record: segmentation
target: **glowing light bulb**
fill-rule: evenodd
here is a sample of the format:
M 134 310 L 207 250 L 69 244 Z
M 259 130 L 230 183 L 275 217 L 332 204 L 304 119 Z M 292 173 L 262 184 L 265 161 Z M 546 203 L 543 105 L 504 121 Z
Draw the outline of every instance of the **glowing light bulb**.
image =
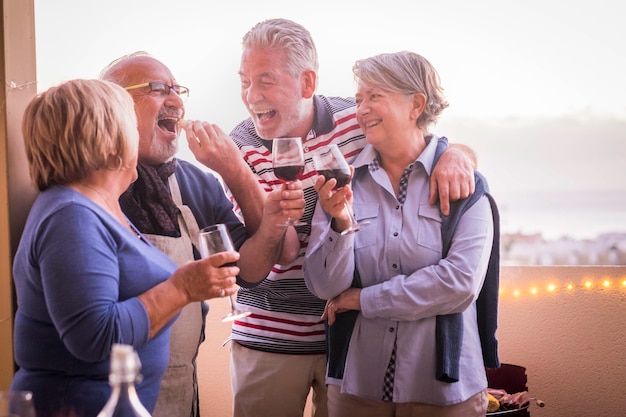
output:
M 551 294 L 555 294 L 563 290 L 570 292 L 575 291 L 577 286 L 589 290 L 602 290 L 619 289 L 626 290 L 626 276 L 617 279 L 607 276 L 596 281 L 592 278 L 586 277 L 581 283 L 577 284 L 570 282 L 564 285 L 553 282 L 539 283 L 539 285 L 514 289 L 501 286 L 499 289 L 499 296 L 512 296 L 517 298 L 521 298 L 526 295 L 539 296 L 547 293 Z

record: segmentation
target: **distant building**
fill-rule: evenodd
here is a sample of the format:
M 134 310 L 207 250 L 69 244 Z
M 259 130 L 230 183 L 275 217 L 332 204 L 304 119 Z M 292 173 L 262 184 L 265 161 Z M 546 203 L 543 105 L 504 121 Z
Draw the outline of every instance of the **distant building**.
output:
M 545 240 L 541 234 L 516 234 L 502 234 L 501 239 L 501 265 L 626 265 L 626 233 L 609 233 L 600 235 L 594 239 L 577 240 L 566 237 L 554 240 Z

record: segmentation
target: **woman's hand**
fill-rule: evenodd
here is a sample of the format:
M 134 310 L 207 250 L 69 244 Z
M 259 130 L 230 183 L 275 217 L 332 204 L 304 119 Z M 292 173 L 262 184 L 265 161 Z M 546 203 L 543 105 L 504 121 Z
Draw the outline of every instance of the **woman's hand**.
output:
M 236 285 L 236 277 L 240 271 L 238 267 L 233 265 L 239 258 L 239 253 L 234 251 L 228 251 L 215 254 L 203 259 L 187 263 L 179 268 L 170 278 L 178 289 L 185 293 L 189 302 L 200 301 L 208 299 L 222 297 L 236 294 L 238 288 Z M 224 266 L 230 264 L 233 266 Z
M 326 181 L 324 176 L 319 175 L 314 185 L 314 188 L 318 194 L 318 201 L 325 212 L 333 218 L 332 226 L 335 231 L 341 232 L 351 226 L 351 222 L 350 213 L 346 210 L 352 210 L 352 199 L 353 195 L 350 183 L 339 189 L 334 189 L 337 183 L 336 179 L 332 178 Z M 354 172 L 354 169 L 351 165 L 351 176 Z
M 331 325 L 336 321 L 336 315 L 351 310 L 361 311 L 360 300 L 360 296 L 361 288 L 350 288 L 337 296 L 327 301 L 324 311 L 321 317 L 322 320 L 328 318 L 328 324 Z
M 202 301 L 208 299 L 233 295 L 237 292 L 236 277 L 240 271 L 238 266 L 224 266 L 237 262 L 240 256 L 238 252 L 229 251 L 215 254 L 203 259 L 188 262 L 178 268 L 168 279 L 145 292 L 137 297 L 145 307 L 150 321 L 150 338 L 154 337 L 158 332 L 188 304 L 195 301 Z

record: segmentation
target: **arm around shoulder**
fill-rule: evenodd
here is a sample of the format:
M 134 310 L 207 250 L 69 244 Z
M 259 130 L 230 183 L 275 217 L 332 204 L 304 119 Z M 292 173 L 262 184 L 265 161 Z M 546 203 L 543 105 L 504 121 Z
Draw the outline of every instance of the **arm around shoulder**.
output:
M 466 198 L 474 192 L 475 185 L 474 180 L 474 172 L 476 164 L 476 156 L 472 149 L 464 145 L 450 145 L 446 151 L 442 154 L 432 171 L 430 181 L 430 196 L 429 200 L 430 204 L 435 204 L 439 202 L 441 210 L 444 215 L 448 215 L 450 210 L 450 203 L 460 199 Z

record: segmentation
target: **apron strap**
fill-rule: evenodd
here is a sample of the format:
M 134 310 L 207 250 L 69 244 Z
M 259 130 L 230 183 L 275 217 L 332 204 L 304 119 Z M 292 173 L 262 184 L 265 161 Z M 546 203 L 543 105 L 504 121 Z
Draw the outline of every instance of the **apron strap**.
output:
M 199 227 L 195 218 L 189 207 L 183 204 L 180 188 L 174 173 L 168 179 L 170 190 L 173 200 L 180 210 L 183 222 L 179 222 L 181 228 L 185 228 L 190 239 L 194 247 L 199 251 Z

